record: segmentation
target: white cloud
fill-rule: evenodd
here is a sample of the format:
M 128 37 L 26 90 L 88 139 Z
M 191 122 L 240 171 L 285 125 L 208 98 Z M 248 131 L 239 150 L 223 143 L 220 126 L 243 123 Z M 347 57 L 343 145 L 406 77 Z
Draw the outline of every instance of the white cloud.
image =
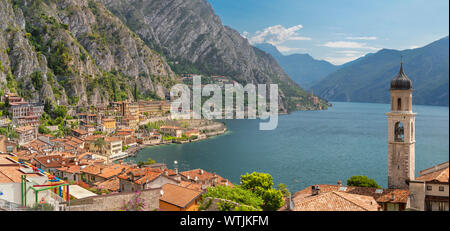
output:
M 281 44 L 287 41 L 289 41 L 312 40 L 308 37 L 304 37 L 299 35 L 298 31 L 304 27 L 302 25 L 298 25 L 288 28 L 286 28 L 281 25 L 276 25 L 267 28 L 262 31 L 258 31 L 252 36 L 247 32 L 243 32 L 243 37 L 246 37 L 249 41 L 252 44 L 269 43 L 276 46 Z
M 285 46 L 277 45 L 276 48 L 282 53 L 286 53 L 296 51 L 306 50 L 302 48 L 299 48 L 287 47 Z
M 409 49 L 416 49 L 420 47 L 421 46 L 415 45 L 411 46 L 410 45 Z
M 323 46 L 331 48 L 335 48 L 360 49 L 374 50 L 378 50 L 380 48 L 371 47 L 366 45 L 368 44 L 364 43 L 352 42 L 345 41 L 339 41 L 335 42 L 328 42 L 322 45 Z
M 363 36 L 359 37 L 347 37 L 344 39 L 351 40 L 376 40 L 377 38 L 378 37 L 370 36 Z
M 360 56 L 354 56 L 336 57 L 326 57 L 325 60 L 333 64 L 337 65 L 341 65 L 351 61 L 353 61 L 361 57 L 362 57 L 362 55 Z

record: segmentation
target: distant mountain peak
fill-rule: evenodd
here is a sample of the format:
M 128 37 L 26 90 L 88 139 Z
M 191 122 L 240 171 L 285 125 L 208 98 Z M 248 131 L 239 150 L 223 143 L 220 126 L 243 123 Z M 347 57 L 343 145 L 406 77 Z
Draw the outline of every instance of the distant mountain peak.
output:
M 312 88 L 316 94 L 330 101 L 369 102 L 378 103 L 388 103 L 390 99 L 387 91 L 391 80 L 397 73 L 402 59 L 405 68 L 405 72 L 414 84 L 414 104 L 438 105 L 449 106 L 449 37 L 447 36 L 420 48 L 403 50 L 383 49 L 375 53 L 368 54 L 354 61 L 344 64 L 339 70 L 332 73 L 327 76 L 321 81 L 317 82 Z
M 299 54 L 297 53 L 288 55 L 284 55 L 278 50 L 276 46 L 266 43 L 256 44 L 255 46 L 260 49 L 274 57 L 286 73 L 296 82 L 302 86 L 307 89 L 315 83 L 330 73 L 338 69 L 339 67 L 328 62 L 324 60 L 317 60 L 313 58 L 310 54 Z

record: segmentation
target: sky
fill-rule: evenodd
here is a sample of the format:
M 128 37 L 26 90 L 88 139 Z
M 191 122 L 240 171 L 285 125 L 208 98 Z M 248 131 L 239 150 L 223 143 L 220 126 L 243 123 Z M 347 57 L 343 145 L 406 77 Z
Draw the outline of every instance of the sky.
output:
M 351 61 L 370 53 L 374 53 L 384 48 L 402 50 L 421 47 L 449 35 L 449 0 L 443 0 L 313 0 L 208 0 L 216 13 L 221 19 L 223 24 L 235 29 L 252 44 L 263 43 L 269 43 L 275 46 L 284 54 L 307 53 L 316 59 L 325 60 L 338 65 Z

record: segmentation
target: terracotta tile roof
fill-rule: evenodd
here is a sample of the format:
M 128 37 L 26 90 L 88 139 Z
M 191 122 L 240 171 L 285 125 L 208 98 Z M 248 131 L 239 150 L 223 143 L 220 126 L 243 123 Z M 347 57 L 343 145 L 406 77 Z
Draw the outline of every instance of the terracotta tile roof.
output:
M 121 136 L 128 136 L 132 135 L 132 132 L 123 131 L 120 131 L 116 132 L 116 135 Z
M 343 192 L 347 193 L 354 194 L 369 196 L 373 197 L 377 202 L 382 203 L 386 202 L 395 203 L 407 203 L 408 198 L 409 194 L 409 190 L 403 189 L 382 189 L 362 187 L 332 185 L 323 184 L 319 185 L 320 189 L 320 193 L 335 192 Z M 302 198 L 311 195 L 312 191 L 311 186 L 308 187 L 297 192 L 293 195 L 294 201 L 296 197 L 297 198 Z
M 136 131 L 133 129 L 121 129 L 117 131 L 120 132 L 127 132 L 132 133 Z
M 192 180 L 194 180 L 196 176 L 199 181 L 214 179 L 213 178 L 217 177 L 217 175 L 210 173 L 201 169 L 197 169 L 188 171 L 180 172 L 180 175 L 187 177 L 190 176 L 188 177 Z
M 108 190 L 112 192 L 119 191 L 120 187 L 120 182 L 119 178 L 115 177 L 112 178 L 103 182 L 96 182 L 95 185 L 100 189 L 104 189 Z
M 0 165 L 4 165 L 17 164 L 17 163 L 11 160 L 10 157 L 12 157 L 11 155 L 7 154 L 0 154 Z
M 180 184 L 180 186 L 190 189 L 198 191 L 203 191 L 202 186 L 203 185 L 199 184 L 189 181 L 181 181 Z
M 151 182 L 156 179 L 162 175 L 162 173 L 154 172 L 150 172 L 152 171 L 148 172 L 144 175 L 144 176 L 137 180 L 135 180 L 135 183 L 140 184 L 140 185 L 143 184 L 150 182 Z
M 65 138 L 67 138 L 67 139 L 78 144 L 78 145 L 83 143 L 83 140 L 77 138 L 72 136 L 69 136 Z
M 67 161 L 68 164 L 68 161 L 64 159 L 61 155 L 49 155 L 51 156 L 46 156 L 36 157 L 35 160 L 45 167 L 48 168 L 59 168 L 63 166 L 63 162 Z
M 35 129 L 34 127 L 30 126 L 25 126 L 21 127 L 15 128 L 16 131 L 20 133 L 26 132 L 31 130 Z
M 162 188 L 163 194 L 160 198 L 160 200 L 182 208 L 184 208 L 193 202 L 193 201 L 201 196 L 202 192 L 201 192 L 172 184 L 165 184 Z
M 228 180 L 214 173 L 212 173 L 205 171 L 201 169 L 196 169 L 194 170 L 180 172 L 180 176 L 181 175 L 187 178 L 189 175 L 189 179 L 191 180 L 195 180 L 197 176 L 197 180 L 200 181 L 212 181 L 216 180 L 216 183 L 219 185 L 224 185 L 233 186 L 233 184 Z
M 120 178 L 126 180 L 130 180 L 131 176 L 133 176 L 135 180 L 135 182 L 141 178 L 147 175 L 147 174 L 152 175 L 158 174 L 161 175 L 164 171 L 160 169 L 147 167 L 145 168 L 130 168 L 122 174 L 118 176 Z
M 80 129 L 72 129 L 72 131 L 81 135 L 86 135 L 87 133 L 87 131 Z
M 29 173 L 25 174 L 24 172 L 20 171 L 20 168 L 23 168 L 23 166 L 15 165 L 17 166 L 0 166 L 0 183 L 17 183 L 21 182 L 21 176 L 23 175 L 27 175 L 27 177 L 37 177 L 41 176 L 40 174 L 36 173 Z
M 115 176 L 119 174 L 129 168 L 129 166 L 125 165 L 117 164 L 113 164 L 115 165 L 109 166 L 107 167 L 102 170 L 102 173 L 99 174 L 99 176 L 107 179 L 113 176 Z
M 87 136 L 84 140 L 87 142 L 96 141 L 98 139 L 103 138 L 103 135 L 89 135 L 91 136 Z
M 93 175 L 96 175 L 103 178 L 107 179 L 109 178 L 117 175 L 129 168 L 129 166 L 125 165 L 117 164 L 115 164 L 110 166 L 102 165 L 92 165 L 88 166 L 81 170 L 81 172 Z
M 421 171 L 421 172 L 426 174 L 424 174 L 416 178 L 416 180 L 430 182 L 449 183 L 449 168 L 447 163 L 447 167 L 444 167 L 440 169 L 433 170 L 432 168 Z
M 105 137 L 105 142 L 117 142 L 122 140 L 118 137 Z
M 349 193 L 339 192 L 334 191 L 332 192 L 322 193 L 318 195 L 313 196 L 311 195 L 300 200 L 294 200 L 295 207 L 294 211 L 378 211 L 379 206 L 373 197 L 354 194 Z
M 81 168 L 81 166 L 77 165 L 72 165 L 64 167 L 63 167 L 56 169 L 62 172 L 70 173 L 72 174 L 80 172 Z

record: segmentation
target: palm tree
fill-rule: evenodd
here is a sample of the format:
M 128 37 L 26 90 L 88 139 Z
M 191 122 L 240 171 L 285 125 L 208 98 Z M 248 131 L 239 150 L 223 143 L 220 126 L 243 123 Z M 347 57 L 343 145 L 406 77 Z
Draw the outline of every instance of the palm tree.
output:
M 94 146 L 97 147 L 100 152 L 101 152 L 106 145 L 106 143 L 104 139 L 105 138 L 99 138 L 94 142 Z

